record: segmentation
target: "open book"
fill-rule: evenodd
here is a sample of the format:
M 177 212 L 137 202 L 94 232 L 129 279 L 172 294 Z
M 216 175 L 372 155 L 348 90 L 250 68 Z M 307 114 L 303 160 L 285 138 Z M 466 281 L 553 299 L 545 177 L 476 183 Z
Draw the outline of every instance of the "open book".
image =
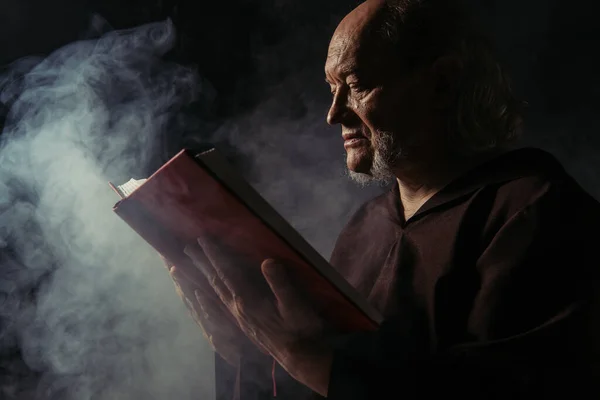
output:
M 126 198 L 145 182 L 148 180 L 146 179 L 141 179 L 137 180 L 132 178 L 127 182 L 121 185 L 117 186 L 110 182 L 109 184 L 117 193 L 122 199 Z
M 215 148 L 200 152 L 185 148 L 147 179 L 133 179 L 121 185 L 109 184 L 122 199 L 112 209 L 121 218 L 157 251 L 176 265 L 190 263 L 182 249 L 207 231 L 248 260 L 246 265 L 259 267 L 264 259 L 275 258 L 290 267 L 296 282 L 318 308 L 321 313 L 341 331 L 375 330 L 382 318 L 376 310 L 263 198 L 230 165 Z

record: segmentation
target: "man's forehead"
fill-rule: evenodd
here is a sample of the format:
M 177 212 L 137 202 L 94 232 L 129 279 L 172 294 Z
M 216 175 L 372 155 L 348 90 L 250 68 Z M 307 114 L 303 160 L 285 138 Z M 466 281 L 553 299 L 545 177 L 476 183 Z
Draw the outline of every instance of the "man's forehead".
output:
M 337 28 L 330 43 L 325 67 L 327 72 L 342 72 L 346 69 L 351 68 L 358 62 L 359 54 L 369 53 L 374 44 L 367 36 L 368 29 L 381 9 L 385 2 L 382 0 L 368 0 L 360 5 L 344 18 Z
M 355 67 L 357 59 L 355 52 L 352 51 L 352 48 L 348 48 L 348 44 L 339 44 L 341 45 L 331 46 L 330 47 L 325 65 L 325 71 L 326 75 L 344 75 L 350 72 Z
M 325 74 L 336 77 L 341 77 L 351 73 L 360 71 L 365 72 L 381 68 L 382 62 L 385 58 L 389 64 L 392 60 L 384 47 L 378 45 L 374 41 L 359 35 L 352 35 L 348 37 L 335 38 L 330 45 L 325 65 Z

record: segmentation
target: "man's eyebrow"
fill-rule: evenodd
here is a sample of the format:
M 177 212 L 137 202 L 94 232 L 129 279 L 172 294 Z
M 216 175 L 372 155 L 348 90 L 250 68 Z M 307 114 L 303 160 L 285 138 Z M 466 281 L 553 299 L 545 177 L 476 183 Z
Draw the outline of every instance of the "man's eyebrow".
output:
M 338 75 L 342 78 L 344 78 L 350 75 L 360 75 L 360 70 L 354 66 L 348 65 L 347 66 L 343 66 L 339 68 L 336 70 L 336 74 Z M 325 82 L 332 84 L 332 81 L 327 77 L 325 77 Z

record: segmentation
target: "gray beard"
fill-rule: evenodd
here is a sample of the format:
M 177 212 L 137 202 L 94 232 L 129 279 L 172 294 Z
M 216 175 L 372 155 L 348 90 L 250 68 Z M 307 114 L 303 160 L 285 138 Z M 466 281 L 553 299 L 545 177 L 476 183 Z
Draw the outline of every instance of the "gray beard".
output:
M 403 154 L 397 143 L 393 134 L 385 131 L 379 131 L 374 145 L 374 152 L 372 164 L 369 173 L 359 173 L 348 170 L 348 174 L 351 180 L 363 187 L 374 185 L 387 186 L 394 182 L 396 178 L 393 172 L 393 168 L 400 160 Z

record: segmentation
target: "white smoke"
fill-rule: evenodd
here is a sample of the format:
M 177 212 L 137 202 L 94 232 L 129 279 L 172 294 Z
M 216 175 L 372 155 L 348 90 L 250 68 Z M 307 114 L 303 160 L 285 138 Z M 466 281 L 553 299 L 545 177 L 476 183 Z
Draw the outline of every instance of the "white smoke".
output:
M 182 129 L 173 117 L 175 113 L 202 93 L 201 81 L 194 71 L 161 59 L 175 44 L 175 29 L 169 20 L 142 26 L 131 30 L 110 32 L 97 39 L 77 42 L 64 47 L 42 60 L 30 58 L 15 63 L 0 79 L 0 102 L 11 105 L 0 148 L 0 244 L 3 248 L 0 281 L 1 318 L 0 351 L 19 343 L 28 366 L 41 374 L 41 384 L 25 393 L 11 381 L 9 370 L 0 380 L 0 398 L 71 399 L 214 399 L 212 354 L 175 292 L 166 271 L 154 251 L 111 212 L 116 199 L 106 182 L 140 176 L 158 161 L 165 133 Z

